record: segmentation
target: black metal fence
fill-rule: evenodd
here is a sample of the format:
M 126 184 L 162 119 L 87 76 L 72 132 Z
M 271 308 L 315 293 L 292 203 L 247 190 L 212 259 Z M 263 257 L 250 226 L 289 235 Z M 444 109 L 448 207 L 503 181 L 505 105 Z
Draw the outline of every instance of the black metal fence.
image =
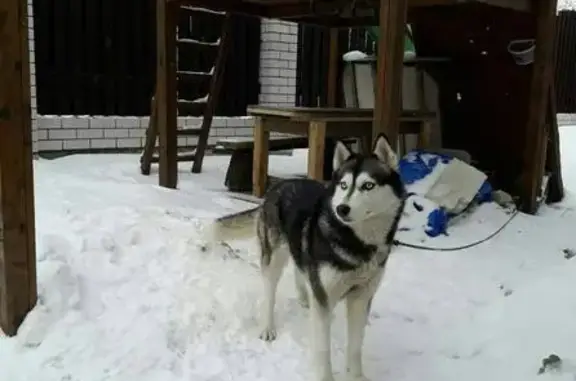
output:
M 557 113 L 576 113 L 576 11 L 562 11 L 558 13 L 557 24 L 556 49 L 556 61 L 555 84 L 557 104 Z
M 150 114 L 150 101 L 155 83 L 155 0 L 33 0 L 34 11 L 36 79 L 38 114 L 143 116 Z M 260 19 L 238 16 L 235 21 L 232 48 L 228 59 L 225 81 L 215 115 L 227 116 L 244 115 L 248 104 L 259 102 Z M 216 39 L 221 33 L 221 24 L 214 21 L 213 16 L 208 14 L 195 17 L 181 17 L 179 21 L 179 34 L 184 37 L 206 40 Z M 179 54 L 179 66 L 188 70 L 209 71 L 215 57 L 186 52 Z
M 309 107 L 326 106 L 327 98 L 327 86 L 329 43 L 330 38 L 328 29 L 321 27 L 309 25 L 302 25 L 299 29 L 298 39 L 297 62 L 296 97 L 296 105 Z M 339 45 L 339 51 L 344 52 L 352 50 L 359 50 L 369 54 L 374 53 L 375 43 L 362 28 L 353 28 L 352 29 L 340 30 L 338 35 Z M 337 72 L 341 75 L 343 67 L 339 67 Z M 337 90 L 341 92 L 342 88 Z M 336 99 L 341 99 L 341 96 Z
M 302 26 L 299 31 L 298 42 L 298 66 L 296 96 L 298 105 L 312 107 L 326 105 L 327 75 L 329 48 L 329 34 L 326 28 L 311 26 Z M 556 53 L 556 77 L 555 84 L 557 104 L 557 113 L 576 113 L 576 11 L 560 11 L 557 20 Z M 374 53 L 375 43 L 363 29 L 349 29 L 340 32 L 339 38 L 340 52 L 359 50 L 369 54 Z

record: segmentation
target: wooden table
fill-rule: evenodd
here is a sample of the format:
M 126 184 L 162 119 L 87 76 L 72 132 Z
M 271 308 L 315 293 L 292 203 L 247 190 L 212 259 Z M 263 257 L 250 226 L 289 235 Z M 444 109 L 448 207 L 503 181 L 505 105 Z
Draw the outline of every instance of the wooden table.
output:
M 254 137 L 253 172 L 253 194 L 257 197 L 261 197 L 265 194 L 268 171 L 268 144 L 271 132 L 281 132 L 308 136 L 308 177 L 314 179 L 323 180 L 324 157 L 325 141 L 327 137 L 336 138 L 354 137 L 360 139 L 362 150 L 369 150 L 372 137 L 373 109 L 339 108 L 321 108 L 291 107 L 287 108 L 267 106 L 248 106 L 248 114 L 255 118 Z M 404 112 L 400 118 L 400 133 L 405 134 L 419 134 L 419 147 L 426 147 L 429 143 L 430 125 L 435 119 L 435 113 Z

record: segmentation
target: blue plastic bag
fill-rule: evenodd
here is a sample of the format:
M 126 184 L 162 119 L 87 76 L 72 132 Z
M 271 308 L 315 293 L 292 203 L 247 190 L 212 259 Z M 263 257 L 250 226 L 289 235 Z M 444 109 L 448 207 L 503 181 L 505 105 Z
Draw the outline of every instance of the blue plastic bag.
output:
M 401 178 L 404 184 L 408 186 L 430 175 L 439 163 L 447 164 L 454 158 L 448 155 L 431 153 L 416 150 L 412 150 L 399 161 L 399 170 Z M 427 225 L 425 231 L 428 236 L 435 237 L 441 234 L 447 234 L 447 225 L 450 219 L 456 215 L 449 213 L 444 208 L 437 208 L 430 212 L 427 219 Z M 478 204 L 492 201 L 492 188 L 489 182 L 485 181 L 479 189 L 473 201 Z

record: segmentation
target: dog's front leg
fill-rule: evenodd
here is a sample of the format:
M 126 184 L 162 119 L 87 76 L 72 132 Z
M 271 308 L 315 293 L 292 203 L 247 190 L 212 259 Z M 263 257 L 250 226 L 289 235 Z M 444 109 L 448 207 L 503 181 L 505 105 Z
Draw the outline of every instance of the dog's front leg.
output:
M 363 287 L 355 289 L 354 291 L 347 295 L 346 303 L 347 307 L 347 365 L 348 381 L 365 381 L 368 379 L 363 375 L 362 358 L 362 350 L 365 334 L 365 330 L 368 320 L 372 299 L 380 282 L 381 275 L 373 279 Z
M 313 366 L 317 376 L 317 381 L 333 381 L 331 358 L 331 353 L 330 320 L 331 308 L 322 306 L 314 296 L 312 296 L 310 302 L 310 313 L 313 344 Z

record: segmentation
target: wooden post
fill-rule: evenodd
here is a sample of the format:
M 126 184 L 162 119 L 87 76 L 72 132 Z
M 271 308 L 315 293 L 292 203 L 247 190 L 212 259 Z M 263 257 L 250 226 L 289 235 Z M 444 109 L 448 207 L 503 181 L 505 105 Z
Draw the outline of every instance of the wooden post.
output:
M 320 181 L 324 180 L 324 154 L 327 122 L 311 121 L 309 125 L 309 130 L 308 137 L 309 141 L 308 145 L 309 149 L 308 158 L 308 178 Z
M 156 0 L 157 8 L 157 22 L 156 26 L 157 42 L 157 65 L 156 104 L 157 110 L 156 119 L 159 136 L 159 185 L 169 188 L 176 188 L 178 179 L 177 146 L 177 117 L 176 64 L 176 9 L 174 4 L 168 5 L 166 0 Z
M 564 187 L 561 167 L 560 146 L 560 140 L 557 119 L 556 100 L 555 87 L 553 85 L 549 91 L 550 97 L 546 118 L 548 129 L 546 164 L 551 174 L 551 176 L 548 182 L 548 195 L 546 202 L 551 203 L 561 202 L 564 197 Z
M 403 46 L 407 7 L 408 0 L 380 0 L 378 53 L 377 68 L 376 91 L 373 128 L 373 140 L 381 133 L 386 134 L 393 149 L 397 149 L 399 133 L 399 118 L 402 104 L 401 95 L 403 60 Z
M 266 187 L 268 175 L 269 145 L 270 131 L 267 129 L 265 117 L 260 116 L 255 117 L 254 136 L 253 168 L 252 180 L 253 178 L 253 195 L 257 197 L 263 197 L 266 191 Z
M 329 33 L 329 54 L 328 61 L 327 84 L 327 107 L 339 107 L 339 96 L 340 92 L 339 85 L 340 54 L 339 43 L 339 29 L 335 28 L 330 28 Z M 331 178 L 334 170 L 332 159 L 334 155 L 336 140 L 333 138 L 325 138 L 323 145 L 323 175 L 320 179 L 327 180 Z M 312 165 L 309 161 L 308 166 Z M 310 144 L 309 148 L 313 147 Z
M 329 56 L 328 69 L 327 100 L 327 107 L 338 107 L 338 96 L 339 92 L 338 85 L 338 79 L 339 75 L 338 70 L 340 66 L 339 63 L 339 30 L 336 28 L 331 28 L 329 35 Z
M 27 0 L 5 0 L 0 3 L 0 327 L 5 334 L 12 336 L 16 334 L 20 324 L 36 303 L 37 296 L 36 273 L 32 152 L 30 93 L 30 73 L 28 43 Z
M 142 155 L 140 159 L 140 163 L 141 173 L 144 175 L 150 175 L 152 161 L 158 133 L 157 126 L 158 126 L 156 118 L 157 111 L 155 98 L 154 95 L 151 99 L 150 112 L 150 117 L 147 130 L 146 131 L 146 137 L 145 144 Z
M 532 78 L 528 109 L 528 118 L 524 138 L 524 171 L 522 175 L 522 211 L 532 214 L 536 213 L 538 204 L 537 199 L 540 194 L 545 165 L 545 154 L 546 140 L 545 121 L 549 99 L 549 89 L 553 83 L 554 69 L 554 52 L 557 0 L 541 0 L 537 2 L 533 2 L 534 6 L 533 12 L 536 12 L 537 23 L 535 56 L 532 71 Z

